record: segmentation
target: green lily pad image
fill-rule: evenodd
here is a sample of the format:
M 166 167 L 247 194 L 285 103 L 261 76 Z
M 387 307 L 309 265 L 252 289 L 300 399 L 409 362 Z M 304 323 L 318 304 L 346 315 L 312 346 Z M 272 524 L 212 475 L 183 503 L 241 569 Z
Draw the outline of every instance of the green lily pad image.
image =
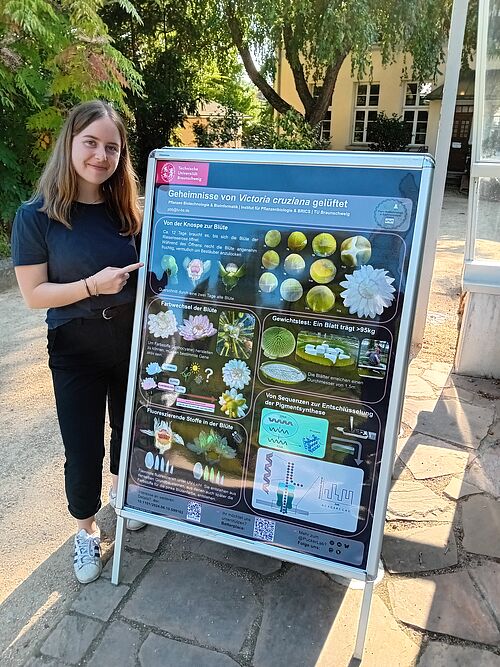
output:
M 267 379 L 281 384 L 292 385 L 298 384 L 306 379 L 306 373 L 294 366 L 290 364 L 279 362 L 265 362 L 260 367 L 260 371 L 265 378 Z
M 345 337 L 335 337 L 331 336 L 325 337 L 319 336 L 305 332 L 299 332 L 297 339 L 297 344 L 295 353 L 297 357 L 312 363 L 324 366 L 346 367 L 351 366 L 356 362 L 358 353 L 359 343 L 357 339 Z

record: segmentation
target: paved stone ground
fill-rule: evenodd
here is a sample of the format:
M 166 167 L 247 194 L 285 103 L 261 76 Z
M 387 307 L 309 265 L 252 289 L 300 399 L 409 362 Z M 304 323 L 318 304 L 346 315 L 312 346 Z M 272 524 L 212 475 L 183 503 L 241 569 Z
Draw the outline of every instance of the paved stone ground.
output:
M 375 590 L 363 667 L 401 667 L 500 666 L 500 501 L 498 491 L 498 473 L 500 462 L 500 382 L 454 376 L 449 364 L 416 361 L 411 364 L 403 421 L 404 433 L 399 442 L 383 552 L 386 574 Z M 110 583 L 111 558 L 100 581 L 81 588 L 56 626 L 50 629 L 25 667 L 76 665 L 101 666 L 113 663 L 128 667 L 219 667 L 244 666 L 267 667 L 348 667 L 351 659 L 361 592 L 341 586 L 323 573 L 149 526 L 143 533 L 127 534 L 121 583 L 117 588 Z
M 73 665 L 139 667 L 346 667 L 350 666 L 361 597 L 360 591 L 342 586 L 323 573 L 149 526 L 143 532 L 126 535 L 121 583 L 117 588 L 110 583 L 112 541 L 106 540 L 107 565 L 101 579 L 85 587 L 60 591 L 64 609 L 56 618 L 43 611 L 49 608 L 52 593 L 47 592 L 47 605 L 30 619 L 5 653 L 2 665 L 32 667 Z M 383 555 L 386 574 L 375 590 L 362 667 L 500 667 L 500 382 L 453 375 L 451 363 L 432 361 L 424 353 L 411 362 L 392 490 L 389 501 Z M 105 534 L 112 535 L 114 518 L 108 507 L 101 511 Z M 29 641 L 30 623 L 39 629 L 37 642 Z M 69 540 L 59 551 L 70 554 Z

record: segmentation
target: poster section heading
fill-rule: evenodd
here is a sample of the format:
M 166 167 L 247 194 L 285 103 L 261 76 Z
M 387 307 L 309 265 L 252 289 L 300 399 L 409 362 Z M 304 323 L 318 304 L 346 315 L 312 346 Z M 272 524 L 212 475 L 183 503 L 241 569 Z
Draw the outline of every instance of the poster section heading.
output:
M 361 227 L 368 229 L 379 229 L 405 231 L 409 229 L 412 205 L 411 200 L 404 198 L 388 198 L 365 196 L 351 196 L 331 194 L 246 190 L 200 187 L 194 188 L 187 186 L 158 186 L 157 191 L 156 211 L 161 214 L 167 214 L 201 218 L 225 217 L 233 220 L 250 221 L 283 222 L 286 214 L 286 224 L 297 223 L 330 226 L 334 223 L 337 228 L 346 229 Z

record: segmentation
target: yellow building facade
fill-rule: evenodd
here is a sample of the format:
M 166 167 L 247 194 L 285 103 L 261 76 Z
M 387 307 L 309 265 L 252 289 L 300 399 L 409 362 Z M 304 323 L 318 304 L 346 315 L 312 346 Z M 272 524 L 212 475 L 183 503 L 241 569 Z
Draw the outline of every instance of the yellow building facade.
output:
M 351 60 L 348 56 L 340 69 L 330 108 L 322 124 L 322 136 L 330 140 L 330 145 L 333 150 L 367 150 L 369 142 L 369 123 L 380 112 L 384 111 L 389 116 L 395 114 L 402 117 L 412 125 L 412 141 L 409 149 L 434 153 L 436 144 L 439 116 L 441 103 L 439 99 L 430 101 L 424 100 L 424 95 L 443 83 L 443 76 L 423 86 L 414 81 L 403 78 L 404 62 L 402 53 L 390 66 L 382 66 L 380 50 L 374 49 L 372 56 L 372 72 L 358 81 L 351 73 Z M 303 112 L 303 107 L 295 89 L 292 73 L 285 59 L 282 59 L 276 82 L 279 94 L 295 108 Z M 411 61 L 407 56 L 407 69 L 411 72 Z

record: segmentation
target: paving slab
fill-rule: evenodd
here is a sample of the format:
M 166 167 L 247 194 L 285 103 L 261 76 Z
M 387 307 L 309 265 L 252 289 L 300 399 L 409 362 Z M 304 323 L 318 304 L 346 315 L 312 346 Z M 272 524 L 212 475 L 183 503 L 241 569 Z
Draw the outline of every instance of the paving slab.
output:
M 454 504 L 440 497 L 425 485 L 418 481 L 397 479 L 394 483 L 389 496 L 387 511 L 387 520 L 435 521 L 452 522 L 454 514 Z
M 439 397 L 439 392 L 433 385 L 418 375 L 413 374 L 409 374 L 407 380 L 405 390 L 405 396 L 419 398 L 428 398 L 431 396 Z
M 474 568 L 469 568 L 469 574 L 475 582 L 484 597 L 488 602 L 498 623 L 500 624 L 500 564 L 492 562 L 490 562 Z
M 457 547 L 451 524 L 439 524 L 434 526 L 427 526 L 420 528 L 411 528 L 403 530 L 392 531 L 388 527 L 384 536 L 382 553 L 385 567 L 392 573 L 419 572 L 441 569 L 455 565 L 458 561 Z
M 326 575 L 316 570 L 294 565 L 277 584 L 270 581 L 264 588 L 264 610 L 252 663 L 257 667 L 275 667 L 280 664 L 289 667 L 311 667 L 316 664 L 342 602 L 346 589 L 333 583 Z
M 136 549 L 144 551 L 148 553 L 155 553 L 157 550 L 160 544 L 168 532 L 166 529 L 155 526 L 148 525 L 147 527 L 138 531 L 128 531 L 127 529 L 124 539 L 124 546 L 125 546 L 131 549 Z
M 456 399 L 440 398 L 434 405 L 434 401 L 409 398 L 404 402 L 403 421 L 416 431 L 468 448 L 477 449 L 482 440 L 487 434 L 494 417 L 494 404 L 489 400 L 487 405 L 472 405 Z
M 122 553 L 120 571 L 120 584 L 131 584 L 143 570 L 146 565 L 151 561 L 151 556 L 137 551 L 129 552 L 123 549 Z M 101 578 L 110 579 L 111 577 L 113 562 L 113 558 L 109 559 L 102 573 Z
M 463 545 L 466 550 L 473 553 L 500 558 L 500 501 L 481 495 L 476 495 L 463 502 L 462 519 L 464 535 L 463 540 Z
M 95 650 L 91 659 L 86 663 L 87 667 L 102 667 L 105 665 L 117 665 L 120 667 L 136 667 L 138 651 L 142 641 L 140 631 L 121 621 L 114 621 L 108 627 L 105 632 L 101 641 Z
M 171 548 L 174 551 L 188 551 L 197 555 L 201 555 L 223 563 L 227 563 L 234 566 L 252 570 L 264 576 L 279 571 L 282 566 L 282 561 L 244 550 L 231 547 L 213 541 L 187 535 L 177 534 L 167 548 L 165 553 L 166 557 Z
M 141 647 L 139 655 L 139 664 L 143 667 L 238 667 L 238 664 L 229 656 L 206 649 L 162 637 L 151 632 Z
M 410 638 L 398 624 L 384 603 L 378 596 L 374 594 L 363 656 L 362 667 L 380 667 L 384 665 L 391 667 L 408 667 L 414 664 L 419 652 L 419 644 L 414 642 Z M 361 601 L 361 592 L 348 590 L 333 625 L 323 646 L 316 663 L 311 660 L 304 663 L 304 667 L 352 667 L 351 659 L 354 648 Z M 287 663 L 279 662 L 273 667 Z M 260 667 L 256 661 L 254 667 Z
M 453 500 L 457 500 L 466 496 L 482 493 L 481 489 L 474 485 L 464 481 L 463 477 L 453 477 L 443 491 L 445 495 Z
M 31 657 L 22 667 L 64 667 L 64 663 L 57 660 L 49 660 L 38 657 Z
M 70 664 L 78 664 L 83 657 L 93 641 L 97 637 L 103 625 L 99 622 L 83 616 L 77 615 L 66 615 L 59 623 L 42 645 L 41 650 L 42 654 L 59 659 Z
M 250 583 L 241 577 L 221 570 L 206 561 L 168 561 L 158 560 L 144 576 L 138 589 L 134 592 L 121 611 L 122 616 L 168 632 L 174 635 L 198 642 L 203 645 L 238 653 L 259 610 L 259 606 Z
M 466 571 L 462 570 L 451 573 L 430 576 L 423 578 L 388 578 L 388 588 L 392 607 L 397 617 L 404 623 L 430 631 L 484 644 L 497 644 L 500 640 L 500 634 L 498 627 Z
M 437 398 L 431 399 L 420 399 L 412 397 L 405 398 L 403 408 L 402 419 L 403 423 L 413 430 L 415 429 L 419 420 L 419 415 L 424 412 L 433 412 L 437 404 L 438 400 Z
M 416 479 L 427 479 L 451 474 L 455 475 L 464 473 L 469 459 L 469 453 L 459 449 L 451 444 L 428 435 L 418 433 L 414 433 L 405 441 L 398 441 L 397 450 L 399 456 Z
M 494 654 L 489 651 L 473 647 L 448 644 L 441 642 L 431 641 L 426 647 L 417 663 L 417 667 L 500 667 L 500 656 Z
M 422 374 L 422 378 L 438 388 L 442 388 L 446 386 L 449 381 L 451 373 L 452 365 L 450 364 L 446 364 L 443 366 L 438 362 L 434 362 L 429 369 L 425 370 Z
M 488 405 L 489 399 L 482 397 L 472 390 L 467 389 L 453 385 L 446 387 L 442 390 L 441 397 L 445 399 L 456 399 L 471 404 Z
M 465 477 L 465 481 L 478 487 L 484 491 L 496 497 L 500 497 L 500 443 L 491 446 L 482 451 L 473 462 Z
M 98 580 L 83 587 L 71 606 L 71 610 L 78 612 L 87 616 L 105 621 L 108 621 L 114 611 L 128 591 L 129 587 L 125 585 L 113 586 L 109 580 L 99 578 Z

